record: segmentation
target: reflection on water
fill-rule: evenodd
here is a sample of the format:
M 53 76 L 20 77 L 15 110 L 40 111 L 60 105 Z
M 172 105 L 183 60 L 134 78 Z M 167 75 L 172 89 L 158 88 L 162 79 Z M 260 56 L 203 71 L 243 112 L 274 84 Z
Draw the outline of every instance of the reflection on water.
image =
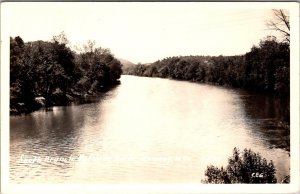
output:
M 264 139 L 268 145 L 271 147 L 284 149 L 289 151 L 290 147 L 290 131 L 286 128 L 284 123 L 281 121 L 285 121 L 289 123 L 289 99 L 280 99 L 280 97 L 257 94 L 251 94 L 253 95 L 247 94 L 249 95 L 242 95 L 241 98 L 245 104 L 245 109 L 247 116 L 253 120 L 252 122 L 257 126 L 253 129 L 255 134 Z
M 283 176 L 289 174 L 289 132 L 285 129 L 281 128 L 274 124 L 281 118 L 282 113 L 275 99 L 256 94 L 252 94 L 241 91 L 206 85 L 153 78 L 143 78 L 131 76 L 122 76 L 122 84 L 111 90 L 99 99 L 94 99 L 93 103 L 61 107 L 54 107 L 50 110 L 41 110 L 25 116 L 10 117 L 10 178 L 12 182 L 19 183 L 39 182 L 50 183 L 200 183 L 207 165 L 226 165 L 228 157 L 232 155 L 233 148 L 237 147 L 241 149 L 248 148 L 260 153 L 269 160 L 273 160 L 277 170 L 277 177 L 280 181 Z
M 84 124 L 84 118 L 80 111 L 71 106 L 69 107 L 54 107 L 49 111 L 41 110 L 43 111 L 37 111 L 29 115 L 19 117 L 11 117 L 11 132 L 10 139 L 11 143 L 10 150 L 11 153 L 10 158 L 11 177 L 15 177 L 14 176 L 22 178 L 17 181 L 21 182 L 22 179 L 26 181 L 35 180 L 37 176 L 38 178 L 44 181 L 50 181 L 55 180 L 57 176 L 64 178 L 68 177 L 69 168 L 71 168 L 71 164 L 58 162 L 54 164 L 50 161 L 46 161 L 46 157 L 56 158 L 69 156 L 76 152 L 80 135 L 80 129 Z M 42 157 L 44 162 L 40 165 L 35 163 L 31 164 L 27 162 L 21 162 L 27 158 L 29 159 L 34 157 Z M 53 176 L 49 176 L 47 169 L 51 167 Z M 26 168 L 22 167 L 26 164 Z
M 278 97 L 275 96 L 265 95 L 255 93 L 251 95 L 251 93 L 248 93 L 248 95 L 241 95 L 241 97 L 247 105 L 245 107 L 249 116 L 253 117 L 253 119 L 262 119 L 271 118 L 283 120 L 289 120 L 289 114 L 286 113 L 289 111 L 289 99 L 282 99 Z

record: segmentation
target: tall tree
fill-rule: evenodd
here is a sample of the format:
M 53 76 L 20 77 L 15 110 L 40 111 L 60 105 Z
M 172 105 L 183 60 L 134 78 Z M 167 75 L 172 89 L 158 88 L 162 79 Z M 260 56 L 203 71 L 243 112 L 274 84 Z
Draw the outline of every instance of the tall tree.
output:
M 68 40 L 66 35 L 64 31 L 63 31 L 58 35 L 53 36 L 52 40 L 50 41 L 55 43 L 56 41 L 57 43 L 66 45 L 69 44 L 69 40 Z
M 283 36 L 285 41 L 289 43 L 290 41 L 290 26 L 289 15 L 287 11 L 282 9 L 273 9 L 273 19 L 268 21 L 267 22 L 266 24 L 269 29 L 272 30 L 279 31 Z

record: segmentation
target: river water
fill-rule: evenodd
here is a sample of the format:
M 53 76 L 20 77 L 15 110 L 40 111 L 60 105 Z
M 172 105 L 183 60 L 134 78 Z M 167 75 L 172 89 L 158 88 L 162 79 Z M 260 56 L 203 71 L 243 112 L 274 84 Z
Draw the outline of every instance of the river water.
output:
M 282 180 L 283 176 L 289 174 L 290 161 L 289 152 L 289 131 L 274 124 L 282 117 L 284 110 L 284 104 L 274 97 L 250 93 L 245 91 L 202 84 L 156 78 L 147 78 L 123 75 L 121 79 L 122 83 L 99 98 L 93 99 L 91 103 L 57 107 L 53 107 L 48 110 L 40 110 L 24 116 L 10 116 L 10 180 L 14 183 L 201 183 L 207 166 L 211 164 L 216 166 L 227 165 L 228 157 L 232 155 L 233 147 L 241 149 L 250 148 L 256 152 L 260 152 L 263 157 L 274 162 L 276 168 L 278 181 Z

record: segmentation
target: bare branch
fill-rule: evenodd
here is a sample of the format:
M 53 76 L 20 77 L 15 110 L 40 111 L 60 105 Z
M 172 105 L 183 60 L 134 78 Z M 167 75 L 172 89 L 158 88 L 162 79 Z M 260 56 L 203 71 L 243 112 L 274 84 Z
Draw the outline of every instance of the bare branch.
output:
M 280 10 L 273 9 L 273 15 L 274 17 L 273 21 L 267 21 L 266 23 L 267 27 L 271 30 L 279 31 L 284 36 L 285 40 L 287 40 L 289 43 L 290 37 L 290 25 L 289 18 L 288 14 L 283 11 L 285 10 L 279 9 Z

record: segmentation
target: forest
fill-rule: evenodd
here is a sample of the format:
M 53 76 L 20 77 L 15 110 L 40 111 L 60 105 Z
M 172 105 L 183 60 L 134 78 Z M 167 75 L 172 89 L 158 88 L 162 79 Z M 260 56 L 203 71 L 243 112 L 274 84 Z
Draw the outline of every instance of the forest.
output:
M 260 42 L 258 46 L 253 46 L 250 51 L 244 55 L 230 56 L 183 56 L 169 57 L 155 62 L 149 65 L 145 65 L 141 64 L 125 69 L 124 74 L 152 77 L 169 78 L 179 80 L 185 80 L 202 83 L 209 83 L 217 85 L 236 87 L 260 92 L 273 93 L 282 96 L 289 96 L 289 83 L 290 57 L 289 44 L 284 42 L 278 42 L 275 37 L 268 37 Z
M 41 41 L 25 42 L 18 36 L 10 39 L 10 114 L 28 113 L 43 107 L 48 107 L 56 105 L 65 105 L 77 99 L 93 95 L 102 92 L 119 83 L 119 79 L 122 73 L 121 65 L 120 61 L 115 58 L 109 49 L 99 48 L 95 48 L 95 42 L 89 41 L 81 52 L 76 52 L 67 47 L 68 41 L 64 33 L 57 36 L 54 36 L 51 41 Z

